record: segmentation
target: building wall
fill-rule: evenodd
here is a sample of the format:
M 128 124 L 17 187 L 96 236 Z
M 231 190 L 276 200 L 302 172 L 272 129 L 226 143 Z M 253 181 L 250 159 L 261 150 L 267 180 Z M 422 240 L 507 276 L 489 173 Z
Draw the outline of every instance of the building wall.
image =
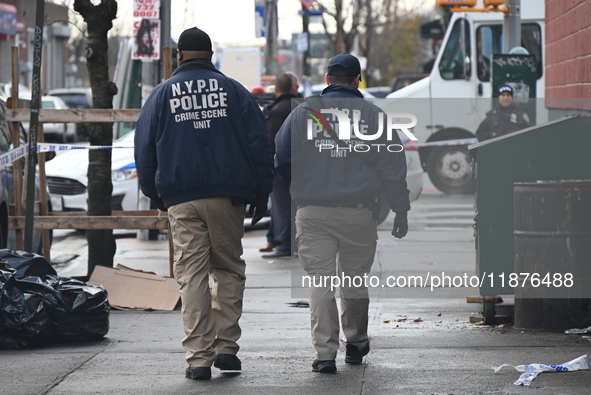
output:
M 68 24 L 68 8 L 61 4 L 50 3 L 45 1 L 44 23 L 45 27 L 43 37 L 44 45 L 42 51 L 43 58 L 41 88 L 43 91 L 64 86 L 65 72 L 65 59 L 67 51 L 67 42 L 69 38 L 70 28 Z M 33 35 L 35 23 L 37 2 L 33 0 L 0 0 L 1 3 L 12 4 L 17 8 L 17 23 L 22 24 L 23 28 L 17 35 L 8 37 L 7 41 L 0 41 L 0 82 L 9 82 L 11 78 L 11 47 L 18 46 L 19 50 L 19 82 L 26 86 L 30 86 L 33 56 L 31 42 Z
M 547 107 L 566 110 L 573 109 L 591 111 L 591 0 L 546 0 L 546 66 L 545 75 Z

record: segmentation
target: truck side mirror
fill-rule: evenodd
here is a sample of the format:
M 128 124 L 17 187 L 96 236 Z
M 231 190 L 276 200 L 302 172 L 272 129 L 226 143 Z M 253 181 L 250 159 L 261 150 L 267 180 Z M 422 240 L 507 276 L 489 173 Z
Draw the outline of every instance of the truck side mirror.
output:
M 464 61 L 464 76 L 465 80 L 470 80 L 471 72 L 471 61 L 469 56 L 465 56 Z

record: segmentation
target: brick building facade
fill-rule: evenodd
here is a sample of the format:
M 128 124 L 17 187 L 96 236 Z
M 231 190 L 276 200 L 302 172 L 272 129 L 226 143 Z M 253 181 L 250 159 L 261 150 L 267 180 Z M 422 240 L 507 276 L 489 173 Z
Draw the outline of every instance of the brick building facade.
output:
M 546 58 L 545 78 L 546 90 L 545 94 L 547 107 L 564 112 L 570 110 L 583 110 L 587 112 L 591 112 L 591 0 L 546 0 L 546 47 L 545 60 Z

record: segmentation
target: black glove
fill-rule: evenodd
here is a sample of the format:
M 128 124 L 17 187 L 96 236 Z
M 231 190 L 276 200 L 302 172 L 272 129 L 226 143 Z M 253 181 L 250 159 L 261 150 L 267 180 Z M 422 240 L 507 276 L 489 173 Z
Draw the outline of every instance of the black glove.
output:
M 408 227 L 407 212 L 402 212 L 400 213 L 396 213 L 392 234 L 395 237 L 401 239 L 406 235 L 408 231 Z
M 156 208 L 163 212 L 167 212 L 167 208 L 165 207 L 163 202 L 162 199 L 158 198 L 159 199 L 152 199 L 153 204 L 157 207 Z
M 252 226 L 256 225 L 264 216 L 267 212 L 267 208 L 268 196 L 263 199 L 256 196 L 254 200 L 250 205 L 249 210 L 249 215 L 252 216 L 251 225 Z

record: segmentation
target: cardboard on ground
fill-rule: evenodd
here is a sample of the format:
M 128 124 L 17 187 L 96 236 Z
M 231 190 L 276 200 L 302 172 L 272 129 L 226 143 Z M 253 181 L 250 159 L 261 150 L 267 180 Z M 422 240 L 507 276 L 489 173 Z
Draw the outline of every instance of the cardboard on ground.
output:
M 180 302 L 180 295 L 179 286 L 175 279 L 133 269 L 119 265 L 118 268 L 110 268 L 102 266 L 96 266 L 88 282 L 90 284 L 101 285 L 107 290 L 108 294 L 109 304 L 114 308 L 126 310 L 174 310 Z

